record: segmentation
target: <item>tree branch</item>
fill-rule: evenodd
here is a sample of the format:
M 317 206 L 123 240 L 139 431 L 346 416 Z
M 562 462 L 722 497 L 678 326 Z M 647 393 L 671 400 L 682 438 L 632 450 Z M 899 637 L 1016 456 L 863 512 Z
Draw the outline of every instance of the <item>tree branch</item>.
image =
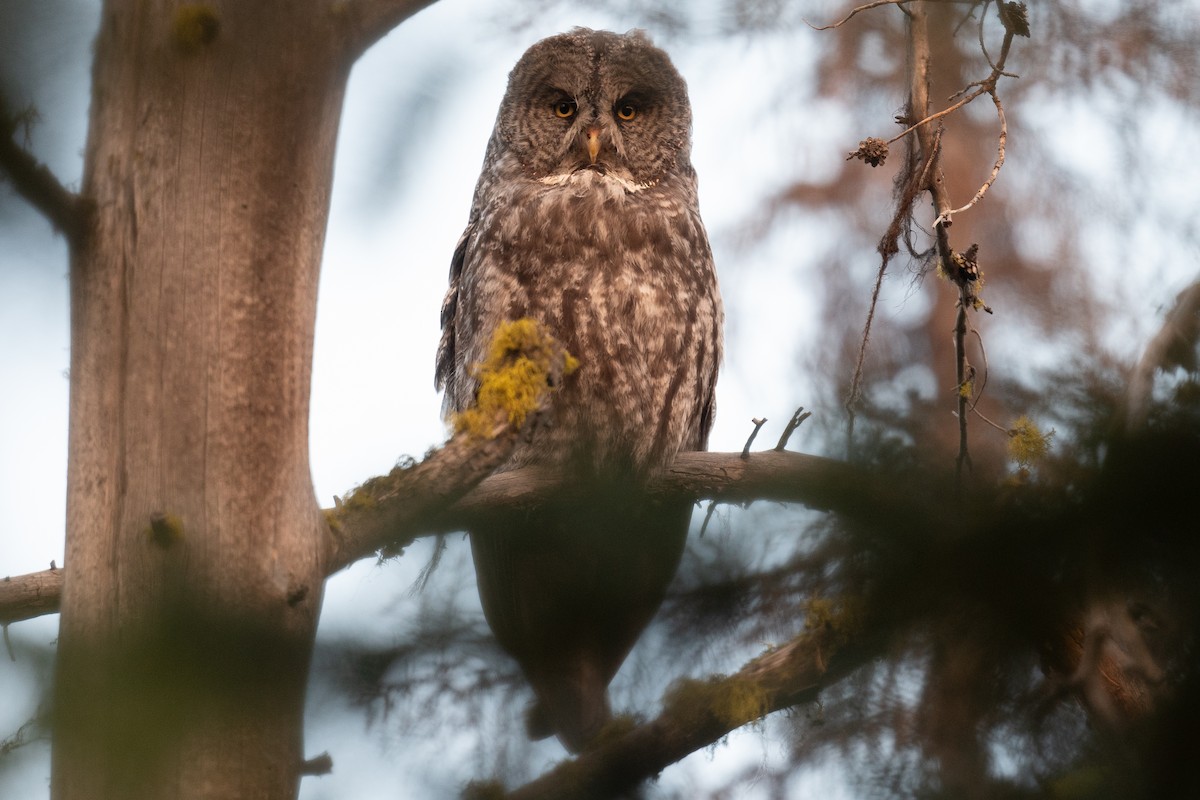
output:
M 753 660 L 733 675 L 701 681 L 687 680 L 675 685 L 666 695 L 662 714 L 616 738 L 611 738 L 507 795 L 508 800 L 569 800 L 620 796 L 689 754 L 719 741 L 723 736 L 770 713 L 815 699 L 821 689 L 842 679 L 877 654 L 871 647 L 845 645 L 844 635 L 831 625 L 824 624 Z
M 64 579 L 64 569 L 53 568 L 44 571 L 0 579 L 0 626 L 52 613 L 57 613 Z
M 363 52 L 404 21 L 435 2 L 437 0 L 334 0 L 332 7 L 334 15 L 345 23 L 350 47 L 356 55 Z
M 457 497 L 440 481 L 460 469 L 473 475 L 488 472 L 507 457 L 496 452 L 476 456 L 496 461 L 493 467 L 471 463 L 472 452 L 452 442 L 416 467 L 396 470 L 384 480 L 392 482 L 360 511 L 350 507 L 354 500 L 326 512 L 342 529 L 331 572 L 385 547 L 395 554 L 422 536 L 468 529 L 490 516 L 536 508 L 552 500 L 562 502 L 587 495 L 589 486 L 571 481 L 561 471 L 537 466 L 491 475 Z M 752 453 L 747 459 L 740 453 L 689 452 L 680 454 L 672 465 L 650 477 L 646 489 L 652 495 L 744 504 L 756 500 L 802 503 L 814 508 L 857 514 L 904 502 L 864 471 L 837 460 L 791 452 L 771 450 Z
M 1178 294 L 1175 305 L 1168 313 L 1160 329 L 1148 343 L 1131 375 L 1125 397 L 1124 424 L 1126 433 L 1136 433 L 1143 427 L 1148 416 L 1155 372 L 1177 363 L 1194 364 L 1194 354 L 1200 335 L 1200 281 L 1196 281 Z
M 84 206 L 80 197 L 66 189 L 46 166 L 40 163 L 27 149 L 17 142 L 17 132 L 28 123 L 30 113 L 11 115 L 0 97 L 0 172 L 7 176 L 17 193 L 45 216 L 73 245 L 84 232 Z
M 397 554 L 419 537 L 467 529 L 476 521 L 498 513 L 517 511 L 586 494 L 589 487 L 568 481 L 560 471 L 531 467 L 488 476 L 509 454 L 521 436 L 515 433 L 485 441 L 459 436 L 415 466 L 395 469 L 388 475 L 368 481 L 339 505 L 325 511 L 331 532 L 328 574 L 383 550 L 385 554 Z M 646 488 L 651 494 L 728 503 L 746 503 L 758 500 L 801 503 L 816 509 L 834 511 L 856 518 L 901 513 L 912 507 L 912 499 L 869 472 L 837 460 L 786 451 L 767 450 L 743 458 L 741 453 L 690 452 L 681 454 L 672 465 L 651 477 Z M 56 612 L 64 569 L 51 579 L 44 573 L 13 577 L 0 584 L 0 622 L 10 622 Z M 23 598 L 37 596 L 36 604 Z
M 490 438 L 485 439 L 469 434 L 458 434 L 443 447 L 429 454 L 422 462 L 407 468 L 398 467 L 388 474 L 366 482 L 343 502 L 325 512 L 332 536 L 332 550 L 328 561 L 329 575 L 380 550 L 397 554 L 429 525 L 429 521 L 440 516 L 508 459 L 521 436 L 521 431 L 502 427 Z

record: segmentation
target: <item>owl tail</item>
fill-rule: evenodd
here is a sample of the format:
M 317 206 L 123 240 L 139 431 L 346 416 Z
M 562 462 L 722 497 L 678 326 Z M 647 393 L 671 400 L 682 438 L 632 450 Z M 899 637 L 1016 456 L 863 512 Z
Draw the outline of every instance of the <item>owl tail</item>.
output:
M 542 739 L 556 734 L 562 744 L 572 753 L 580 753 L 612 717 L 607 695 L 607 678 L 588 659 L 581 659 L 572 668 L 550 675 L 530 677 L 537 699 L 527 712 L 526 725 L 528 735 L 533 739 Z

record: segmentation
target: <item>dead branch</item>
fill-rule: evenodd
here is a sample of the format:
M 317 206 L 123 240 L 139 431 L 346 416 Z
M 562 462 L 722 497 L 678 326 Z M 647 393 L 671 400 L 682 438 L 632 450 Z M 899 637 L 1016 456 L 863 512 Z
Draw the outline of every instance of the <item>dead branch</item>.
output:
M 0 97 L 0 173 L 6 176 L 16 191 L 48 220 L 73 245 L 85 231 L 85 205 L 79 196 L 65 188 L 48 168 L 37 160 L 28 149 L 17 141 L 18 131 L 27 127 L 32 111 L 17 115 L 11 115 Z
M 717 742 L 727 734 L 770 713 L 815 699 L 821 689 L 842 679 L 877 654 L 869 647 L 845 645 L 843 634 L 831 626 L 822 625 L 751 661 L 735 674 L 702 681 L 685 681 L 668 690 L 662 714 L 622 735 L 615 736 L 505 796 L 511 800 L 549 800 L 612 797 L 632 789 L 690 753 Z
M 1149 411 L 1154 375 L 1158 370 L 1167 368 L 1177 363 L 1194 363 L 1194 352 L 1200 337 L 1200 281 L 1196 281 L 1178 294 L 1174 306 L 1167 314 L 1160 329 L 1149 341 L 1131 375 L 1125 397 L 1124 422 L 1125 431 L 1129 434 L 1138 432 L 1145 424 Z
M 855 8 L 848 14 L 844 17 L 836 22 L 821 26 L 815 26 L 806 20 L 804 20 L 809 27 L 816 31 L 822 31 L 839 28 L 859 13 L 875 8 L 886 5 L 900 5 L 908 0 L 872 0 L 874 1 Z
M 52 568 L 44 571 L 0 579 L 0 625 L 6 625 L 15 622 L 57 612 L 64 580 L 64 569 Z
M 743 459 L 748 459 L 750 455 L 750 448 L 763 425 L 768 421 L 766 418 L 756 418 L 751 419 L 754 427 L 746 442 L 741 455 Z
M 931 122 L 953 113 L 984 94 L 991 94 L 995 100 L 997 83 L 1001 77 L 1017 77 L 1003 70 L 1010 51 L 1012 40 L 1017 31 L 1007 27 L 999 56 L 993 65 L 991 74 L 982 80 L 970 84 L 967 88 L 974 86 L 974 90 L 967 93 L 960 92 L 960 99 L 943 110 L 930 114 L 926 111 L 927 116 L 912 124 L 899 134 L 888 141 L 889 145 L 916 131 Z M 910 21 L 913 26 L 913 31 L 917 34 L 918 18 L 923 29 L 926 17 L 923 7 L 917 3 L 914 11 L 910 11 Z M 927 34 L 922 33 L 926 62 L 926 68 L 928 61 L 928 45 Z M 920 45 L 921 41 L 913 39 L 913 43 Z
M 806 412 L 801 405 L 794 413 L 785 427 L 774 449 L 777 451 L 784 451 L 791 436 L 805 420 L 812 416 L 812 412 Z
M 1005 152 L 1007 136 L 1007 124 L 1002 103 L 994 89 L 990 93 L 996 108 L 1000 125 L 1000 131 L 998 137 L 997 157 L 990 174 L 971 200 L 962 206 L 946 213 L 945 221 L 949 221 L 953 216 L 970 209 L 980 201 L 996 180 L 1005 160 Z

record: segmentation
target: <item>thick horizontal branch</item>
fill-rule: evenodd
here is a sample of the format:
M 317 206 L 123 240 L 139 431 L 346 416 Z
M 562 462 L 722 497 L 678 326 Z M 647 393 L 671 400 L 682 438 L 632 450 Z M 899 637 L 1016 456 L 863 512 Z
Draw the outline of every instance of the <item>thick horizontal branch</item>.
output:
M 44 571 L 0 579 L 0 625 L 6 625 L 10 623 L 58 612 L 65 570 L 53 568 Z
M 490 475 L 508 457 L 520 434 L 508 434 L 485 440 L 457 437 L 419 463 L 367 482 L 341 504 L 325 511 L 332 532 L 328 565 L 329 574 L 380 551 L 396 553 L 421 536 L 468 529 L 473 522 L 493 514 L 522 510 L 587 492 L 587 487 L 567 483 L 562 473 L 534 467 Z M 865 471 L 834 459 L 770 449 L 745 458 L 739 453 L 685 453 L 650 479 L 648 490 L 656 494 L 743 504 L 757 500 L 803 503 L 809 507 L 860 516 L 904 507 L 906 500 Z M 56 611 L 63 570 L 51 581 L 40 578 L 44 573 L 9 578 L 11 593 L 0 592 L 0 621 L 15 621 Z M 19 599 L 18 586 L 38 592 L 39 604 L 32 606 Z
M 772 712 L 815 699 L 820 690 L 841 680 L 876 654 L 861 645 L 846 646 L 843 635 L 831 626 L 823 625 L 748 663 L 734 675 L 676 684 L 664 698 L 664 710 L 656 719 L 637 726 L 623 735 L 608 737 L 601 732 L 602 743 L 506 795 L 511 800 L 573 800 L 621 796 L 685 756 L 719 741 L 723 736 Z
M 863 470 L 833 459 L 791 452 L 772 450 L 750 454 L 695 452 L 681 453 L 671 466 L 651 476 L 646 489 L 653 495 L 733 503 L 747 503 L 757 500 L 801 503 L 816 509 L 838 511 L 856 515 L 894 507 L 905 501 Z M 339 555 L 332 562 L 336 570 L 385 546 L 396 553 L 418 537 L 472 528 L 473 524 L 492 515 L 532 509 L 550 502 L 570 502 L 573 497 L 585 497 L 590 487 L 571 480 L 560 471 L 533 466 L 489 476 L 455 502 L 441 502 L 447 496 L 423 497 L 424 488 L 437 486 L 436 479 L 415 476 L 410 488 L 408 472 L 424 469 L 426 461 L 410 470 L 395 470 L 388 479 L 397 481 L 397 489 L 379 500 L 373 515 L 361 521 L 338 509 L 329 512 L 340 521 L 349 542 L 339 545 Z
M 16 140 L 17 132 L 21 125 L 19 119 L 8 115 L 6 109 L 0 103 L 0 173 L 7 177 L 16 191 L 49 220 L 51 224 L 71 242 L 75 242 L 84 230 L 84 206 L 79 196 L 66 189 L 46 166 L 42 164 Z
M 332 536 L 332 550 L 327 563 L 330 574 L 381 550 L 400 550 L 415 537 L 508 459 L 522 432 L 502 427 L 490 439 L 462 433 L 412 467 L 397 467 L 387 475 L 369 480 L 336 506 L 325 512 Z

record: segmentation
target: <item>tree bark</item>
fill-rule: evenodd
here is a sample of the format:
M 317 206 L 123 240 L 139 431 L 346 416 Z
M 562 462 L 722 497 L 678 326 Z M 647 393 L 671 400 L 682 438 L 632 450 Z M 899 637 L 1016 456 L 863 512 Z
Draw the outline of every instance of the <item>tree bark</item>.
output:
M 96 44 L 90 125 L 81 195 L 94 211 L 71 256 L 72 347 L 66 557 L 57 674 L 52 785 L 54 798 L 282 798 L 295 796 L 299 780 L 304 689 L 321 598 L 328 543 L 312 488 L 307 453 L 309 387 L 318 272 L 328 208 L 336 132 L 350 60 L 326 6 L 289 0 L 215 0 L 202 4 L 108 0 Z

